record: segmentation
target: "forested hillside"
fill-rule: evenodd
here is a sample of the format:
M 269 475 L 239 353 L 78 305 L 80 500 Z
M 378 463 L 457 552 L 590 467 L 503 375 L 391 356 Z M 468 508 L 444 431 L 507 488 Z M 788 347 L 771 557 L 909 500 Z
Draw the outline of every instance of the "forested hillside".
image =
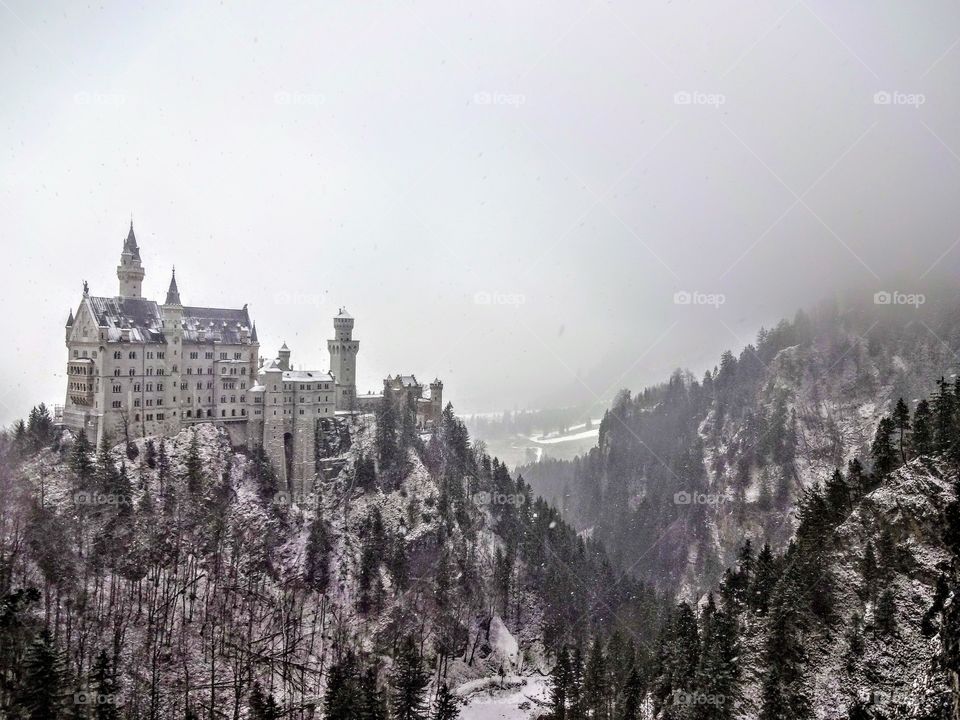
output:
M 523 467 L 519 470 L 536 491 L 553 501 L 574 526 L 602 542 L 619 565 L 665 590 L 696 595 L 712 588 L 746 537 L 768 541 L 775 550 L 784 550 L 797 528 L 797 504 L 804 490 L 816 482 L 824 483 L 856 457 L 867 471 L 871 466 L 870 446 L 879 418 L 892 412 L 901 397 L 910 411 L 928 392 L 933 379 L 955 375 L 960 360 L 960 306 L 951 304 L 907 307 L 828 303 L 759 333 L 756 341 L 736 355 L 726 351 L 714 368 L 698 379 L 678 370 L 667 382 L 636 393 L 622 392 L 604 418 L 597 447 L 573 462 L 548 461 Z
M 230 447 L 226 433 L 212 425 L 198 425 L 175 436 L 94 449 L 86 438 L 56 433 L 44 407 L 2 437 L 0 471 L 0 715 L 21 718 L 267 718 L 348 717 L 414 719 L 430 713 L 447 720 L 459 707 L 447 690 L 470 679 L 547 672 L 556 649 L 621 624 L 634 628 L 656 628 L 663 613 L 663 604 L 637 581 L 614 572 L 597 543 L 583 540 L 501 464 L 470 444 L 465 428 L 448 407 L 435 433 L 419 436 L 406 409 L 388 406 L 379 416 L 342 420 L 317 430 L 331 456 L 319 458 L 316 492 L 298 497 L 281 488 L 262 450 L 239 452 Z M 637 631 L 640 657 L 652 654 L 653 634 Z

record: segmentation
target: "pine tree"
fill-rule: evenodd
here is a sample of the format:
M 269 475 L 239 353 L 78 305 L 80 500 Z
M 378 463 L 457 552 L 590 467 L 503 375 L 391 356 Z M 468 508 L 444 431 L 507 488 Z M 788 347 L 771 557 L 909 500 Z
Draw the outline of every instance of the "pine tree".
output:
M 392 720 L 421 720 L 426 717 L 425 692 L 430 679 L 428 673 L 424 670 L 422 660 L 412 635 L 408 635 L 402 643 L 397 655 L 392 676 Z
M 584 686 L 583 693 L 584 709 L 592 720 L 603 720 L 606 716 L 605 698 L 606 670 L 602 644 L 599 638 L 596 638 L 591 648 L 584 675 Z
M 53 720 L 60 716 L 59 710 L 61 686 L 58 657 L 56 649 L 48 631 L 43 628 L 28 648 L 22 669 L 22 682 L 16 694 L 16 706 L 21 712 L 20 717 L 31 720 Z
M 157 464 L 157 451 L 155 442 L 152 438 L 148 438 L 145 444 L 145 461 L 149 468 L 155 469 Z
M 255 681 L 251 690 L 248 703 L 250 712 L 248 716 L 249 720 L 278 720 L 282 717 L 282 713 L 275 700 L 272 694 L 268 694 L 264 692 L 259 682 Z
M 358 671 L 356 659 L 353 653 L 349 651 L 339 661 L 331 665 L 328 672 L 327 683 L 324 696 L 324 714 L 325 720 L 354 720 L 356 704 L 359 696 Z
M 777 580 L 777 570 L 774 557 L 769 544 L 765 543 L 757 557 L 755 564 L 755 572 L 750 594 L 750 606 L 758 615 L 765 615 L 768 609 L 770 598 Z
M 880 420 L 871 448 L 871 453 L 874 465 L 874 471 L 878 478 L 886 477 L 894 468 L 896 461 L 896 454 L 890 436 L 894 429 L 893 422 L 889 417 L 885 417 Z
M 96 465 L 91 456 L 93 448 L 87 437 L 85 430 L 81 429 L 78 434 L 73 446 L 70 457 L 70 467 L 77 476 L 76 489 L 88 489 L 95 478 Z
M 914 414 L 913 427 L 912 442 L 914 453 L 921 456 L 928 456 L 932 453 L 934 448 L 933 439 L 933 420 L 932 413 L 929 402 L 925 399 L 921 399 L 916 406 Z
M 357 709 L 357 720 L 388 720 L 388 711 L 385 695 L 378 687 L 378 672 L 376 666 L 372 665 L 365 670 L 360 679 L 359 693 L 359 705 Z
M 550 715 L 553 720 L 566 720 L 567 698 L 571 677 L 570 660 L 568 650 L 564 646 L 558 654 L 557 660 L 551 672 L 551 684 Z
M 449 689 L 447 683 L 443 681 L 439 688 L 433 714 L 433 720 L 455 720 L 458 716 L 460 712 L 459 703 L 457 699 Z
M 736 700 L 739 696 L 739 677 L 737 625 L 736 618 L 727 612 L 721 610 L 714 613 L 703 622 L 702 647 L 696 674 L 696 692 L 705 694 L 707 702 L 696 704 L 695 715 L 702 720 L 727 720 L 734 716 L 734 708 Z
M 644 693 L 644 689 L 642 681 L 635 665 L 631 670 L 623 692 L 623 702 L 621 712 L 617 720 L 641 720 L 641 711 Z
M 94 714 L 95 720 L 117 720 L 120 716 L 117 704 L 119 688 L 115 680 L 115 675 L 106 651 L 101 650 L 97 656 L 92 671 L 92 690 L 96 695 L 96 704 Z
M 949 451 L 952 441 L 953 430 L 955 426 L 956 397 L 949 385 L 942 376 L 937 382 L 937 390 L 934 395 L 932 408 L 933 418 L 933 448 L 937 453 L 945 454 Z
M 765 667 L 761 680 L 761 707 L 760 720 L 805 720 L 813 715 L 806 677 L 807 657 L 802 637 L 803 621 L 799 604 L 804 589 L 792 572 L 788 572 L 779 584 L 771 604 L 770 619 L 765 647 Z
M 319 593 L 324 593 L 329 585 L 330 575 L 329 565 L 332 545 L 329 539 L 326 524 L 318 509 L 317 514 L 311 525 L 305 550 L 304 577 L 307 587 Z
M 828 506 L 831 518 L 834 523 L 839 523 L 846 517 L 851 505 L 851 494 L 847 482 L 839 468 L 834 470 L 834 472 L 826 484 L 825 493 L 825 499 Z
M 905 437 L 905 433 L 911 429 L 909 409 L 902 398 L 899 398 L 893 413 L 892 419 L 894 427 L 899 432 L 899 451 L 901 458 L 901 463 L 906 464 L 906 452 L 904 443 Z

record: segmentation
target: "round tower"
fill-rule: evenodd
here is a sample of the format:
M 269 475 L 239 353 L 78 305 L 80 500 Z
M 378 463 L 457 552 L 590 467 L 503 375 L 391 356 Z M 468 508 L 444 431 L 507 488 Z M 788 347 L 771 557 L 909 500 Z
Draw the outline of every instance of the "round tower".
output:
M 132 219 L 130 228 L 122 250 L 120 262 L 117 268 L 117 274 L 119 282 L 119 296 L 123 297 L 142 298 L 142 284 L 145 274 L 145 270 L 142 265 L 138 247 L 134 233 Z
M 278 360 L 281 371 L 289 371 L 291 368 L 290 364 L 291 352 L 285 342 L 284 343 L 278 353 Z
M 174 433 L 180 430 L 181 424 L 180 412 L 182 403 L 178 401 L 180 394 L 183 332 L 183 309 L 176 280 L 174 267 L 165 301 L 161 307 L 164 339 L 166 343 L 165 356 L 165 398 L 164 425 L 167 433 Z
M 356 359 L 360 343 L 352 338 L 354 319 L 345 308 L 340 308 L 338 315 L 334 319 L 334 338 L 328 341 L 328 351 L 330 355 L 330 372 L 334 376 L 336 387 L 336 410 L 354 410 L 356 405 Z

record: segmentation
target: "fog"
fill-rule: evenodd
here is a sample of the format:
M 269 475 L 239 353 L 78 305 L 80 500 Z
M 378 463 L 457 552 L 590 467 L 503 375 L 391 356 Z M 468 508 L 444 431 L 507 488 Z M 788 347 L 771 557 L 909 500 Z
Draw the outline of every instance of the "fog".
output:
M 64 323 L 87 279 L 93 294 L 117 294 L 116 266 L 132 215 L 146 271 L 144 294 L 162 301 L 174 264 L 184 305 L 250 306 L 265 356 L 287 341 L 296 367 L 327 368 L 326 342 L 339 305 L 357 318 L 359 391 L 378 388 L 387 372 L 441 378 L 457 411 L 474 412 L 609 399 L 616 389 L 658 381 L 677 365 L 702 372 L 726 347 L 741 348 L 759 329 L 841 290 L 918 292 L 955 277 L 960 261 L 960 47 L 960 6 L 946 2 L 624 2 L 225 4 L 36 3 L 5 0 L 0 6 L 0 231 L 7 348 L 0 359 L 0 423 L 8 424 L 38 402 L 62 403 L 65 384 Z

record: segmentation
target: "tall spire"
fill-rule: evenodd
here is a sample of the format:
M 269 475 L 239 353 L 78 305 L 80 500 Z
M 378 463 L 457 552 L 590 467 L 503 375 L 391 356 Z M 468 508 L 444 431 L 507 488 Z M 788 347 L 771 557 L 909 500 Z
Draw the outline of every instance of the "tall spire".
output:
M 171 279 L 168 290 L 165 305 L 180 305 L 181 303 L 175 275 L 175 266 L 172 271 Z
M 119 297 L 142 298 L 142 282 L 145 275 L 145 271 L 142 265 L 139 250 L 135 236 L 131 219 L 130 229 L 124 242 L 120 260 L 120 264 L 117 268 L 117 275 L 120 282 L 119 287 Z
M 123 247 L 124 252 L 129 252 L 137 261 L 141 260 L 139 250 L 135 236 L 132 217 L 131 218 L 129 231 Z

